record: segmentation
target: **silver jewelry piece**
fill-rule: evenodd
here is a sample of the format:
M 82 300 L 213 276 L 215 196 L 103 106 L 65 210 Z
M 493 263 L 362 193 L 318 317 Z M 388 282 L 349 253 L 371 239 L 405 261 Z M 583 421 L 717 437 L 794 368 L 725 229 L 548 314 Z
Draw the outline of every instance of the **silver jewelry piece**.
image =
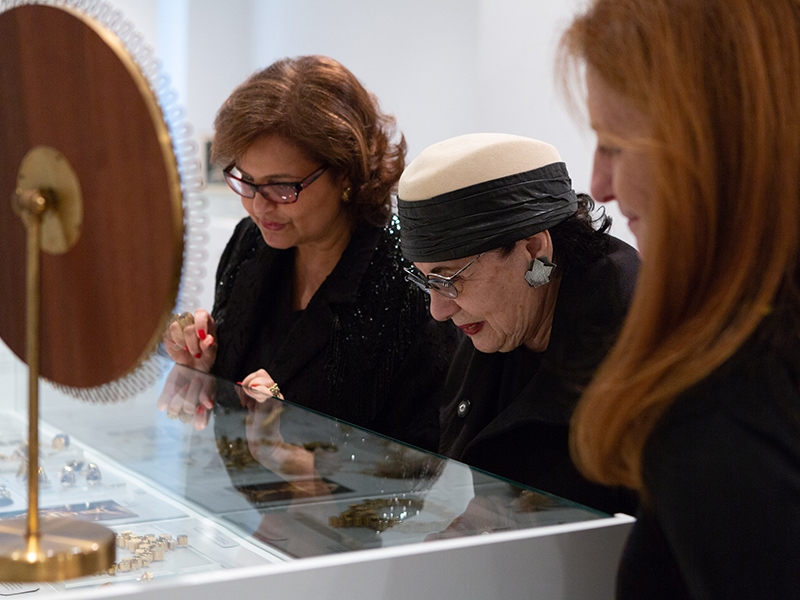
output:
M 71 488 L 76 482 L 76 475 L 74 470 L 71 466 L 67 465 L 62 468 L 60 480 L 61 485 L 65 488 Z
M 544 257 L 539 257 L 530 262 L 529 269 L 525 274 L 525 279 L 530 287 L 538 288 L 550 282 L 550 275 L 552 271 L 556 266 Z
M 86 480 L 89 485 L 94 485 L 102 481 L 102 476 L 99 467 L 94 463 L 88 463 L 85 473 Z

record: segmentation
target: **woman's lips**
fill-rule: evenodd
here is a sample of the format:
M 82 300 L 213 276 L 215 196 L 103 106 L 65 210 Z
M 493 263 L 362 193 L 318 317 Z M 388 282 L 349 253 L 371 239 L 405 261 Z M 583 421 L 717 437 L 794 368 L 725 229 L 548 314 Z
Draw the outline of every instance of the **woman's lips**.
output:
M 472 336 L 480 332 L 483 328 L 485 322 L 474 322 L 476 323 L 471 323 L 463 325 L 458 326 L 466 335 Z
M 260 222 L 262 228 L 266 230 L 273 231 L 278 231 L 284 228 L 286 224 L 276 222 L 264 221 Z

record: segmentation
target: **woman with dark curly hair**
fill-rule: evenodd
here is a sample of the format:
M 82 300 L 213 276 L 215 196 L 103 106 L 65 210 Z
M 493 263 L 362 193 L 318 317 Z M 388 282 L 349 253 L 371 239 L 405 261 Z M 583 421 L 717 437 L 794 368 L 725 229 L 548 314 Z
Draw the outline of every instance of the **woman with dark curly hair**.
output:
M 592 216 L 592 198 L 576 194 L 557 149 L 543 141 L 507 134 L 468 134 L 433 144 L 412 161 L 400 179 L 398 198 L 403 253 L 415 266 L 408 276 L 430 294 L 430 312 L 438 321 L 452 321 L 467 337 L 457 349 L 443 391 L 440 453 L 518 482 L 609 512 L 634 511 L 633 496 L 592 484 L 579 474 L 570 459 L 567 427 L 580 393 L 611 346 L 628 308 L 639 263 L 636 250 L 608 234 L 610 218 Z
M 271 390 L 272 395 L 425 448 L 435 448 L 439 437 L 435 409 L 430 399 L 444 375 L 455 333 L 437 326 L 428 315 L 424 295 L 404 281 L 397 220 L 391 218 L 391 196 L 404 167 L 406 144 L 402 135 L 394 142 L 394 118 L 381 112 L 376 98 L 340 63 L 319 55 L 280 60 L 249 78 L 232 93 L 217 113 L 211 160 L 223 166 L 227 183 L 240 197 L 249 217 L 238 224 L 218 264 L 214 312 L 196 311 L 192 325 L 171 324 L 164 343 L 174 360 L 250 386 Z

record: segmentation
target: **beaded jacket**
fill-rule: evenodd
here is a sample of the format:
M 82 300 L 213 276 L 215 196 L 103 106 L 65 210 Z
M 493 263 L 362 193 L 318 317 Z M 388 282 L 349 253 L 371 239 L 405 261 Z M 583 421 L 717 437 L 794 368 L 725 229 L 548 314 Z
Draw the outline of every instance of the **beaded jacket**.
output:
M 458 338 L 458 331 L 448 323 L 438 323 L 430 317 L 426 295 L 405 280 L 403 267 L 408 266 L 400 251 L 399 222 L 395 216 L 385 229 L 367 225 L 358 227 L 338 263 L 304 310 L 288 315 L 280 309 L 278 299 L 291 285 L 291 266 L 295 250 L 277 250 L 266 245 L 256 225 L 247 217 L 238 224 L 219 262 L 213 314 L 217 327 L 218 354 L 211 372 L 230 381 L 240 381 L 256 368 L 265 368 L 280 387 L 287 400 L 362 427 L 434 451 L 439 444 L 438 411 L 433 400 L 442 383 Z M 259 348 L 272 321 L 291 318 L 291 327 L 267 364 L 258 364 Z

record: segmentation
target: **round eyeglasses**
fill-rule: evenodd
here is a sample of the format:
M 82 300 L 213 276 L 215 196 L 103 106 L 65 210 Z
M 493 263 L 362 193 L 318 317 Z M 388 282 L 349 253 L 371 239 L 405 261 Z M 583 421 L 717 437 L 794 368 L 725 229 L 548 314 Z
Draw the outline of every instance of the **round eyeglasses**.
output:
M 236 193 L 244 198 L 253 199 L 258 193 L 267 200 L 275 203 L 286 204 L 296 202 L 301 191 L 310 185 L 322 175 L 329 166 L 324 165 L 302 180 L 297 182 L 284 182 L 257 184 L 241 179 L 242 174 L 234 164 L 223 171 L 224 178 L 229 187 Z
M 444 276 L 432 273 L 426 276 L 411 267 L 404 268 L 406 275 L 406 280 L 416 285 L 426 293 L 430 295 L 430 290 L 433 290 L 448 298 L 454 299 L 458 297 L 458 291 L 455 285 L 462 273 L 479 259 L 483 253 L 481 253 L 452 275 L 448 276 Z

